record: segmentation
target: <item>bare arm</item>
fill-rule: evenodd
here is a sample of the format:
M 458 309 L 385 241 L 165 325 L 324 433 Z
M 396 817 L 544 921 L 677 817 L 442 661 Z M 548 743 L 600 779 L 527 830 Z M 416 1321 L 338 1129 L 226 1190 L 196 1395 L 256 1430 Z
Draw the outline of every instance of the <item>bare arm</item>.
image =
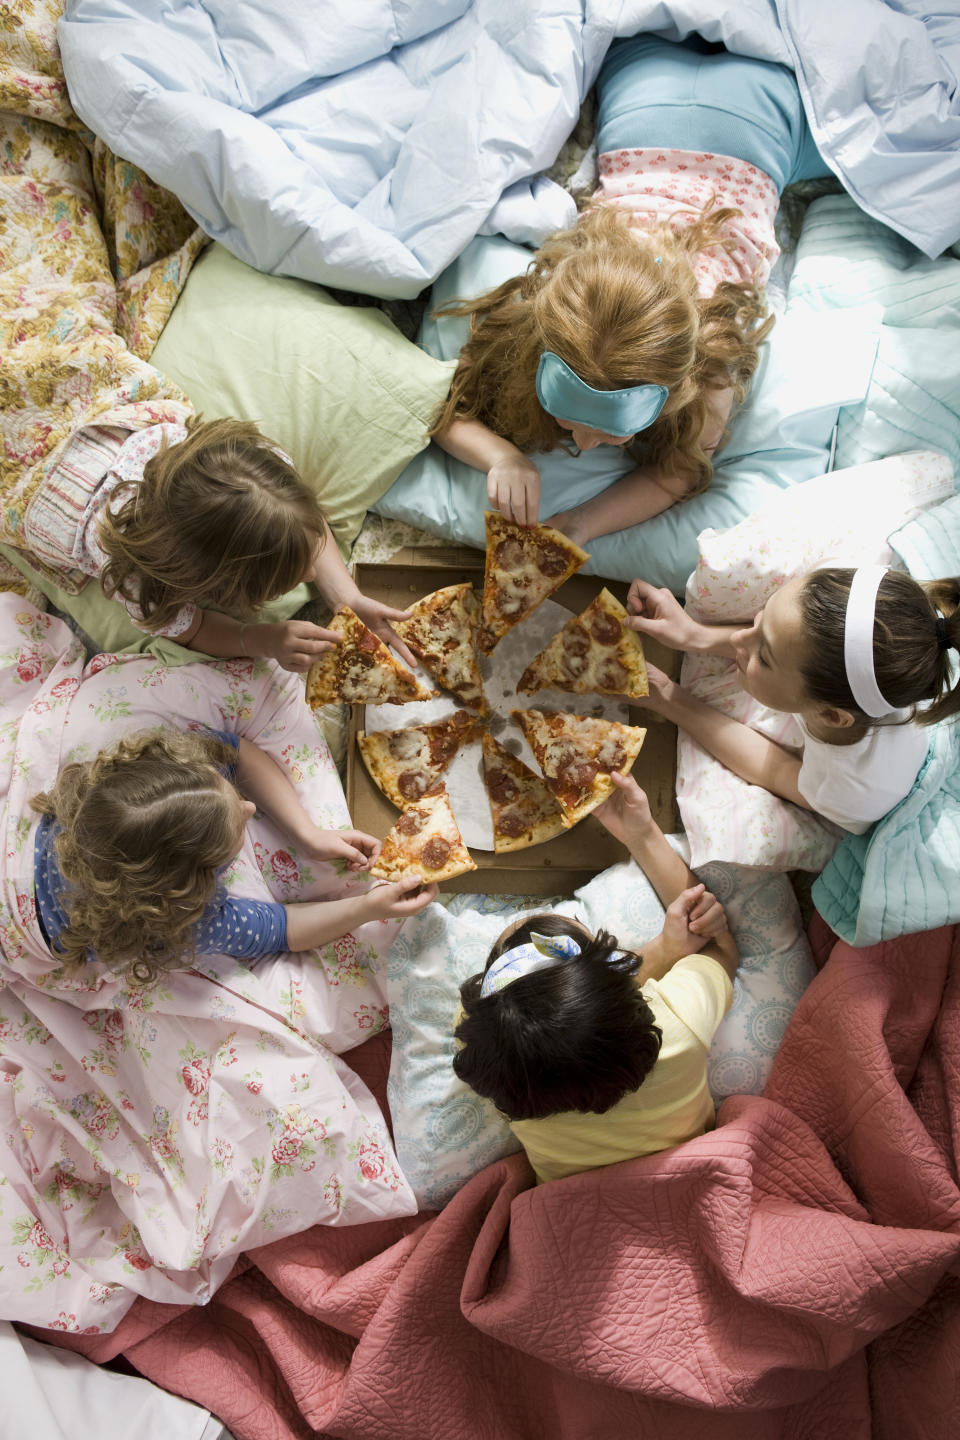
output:
M 653 666 L 647 670 L 651 685 L 651 695 L 635 703 L 653 710 L 688 733 L 712 755 L 747 782 L 762 787 L 806 809 L 812 808 L 798 789 L 797 782 L 802 762 L 801 756 L 700 700 L 669 679 Z
M 375 919 L 402 919 L 419 912 L 438 895 L 436 884 L 424 888 L 416 876 L 395 883 L 379 885 L 365 894 L 334 901 L 303 902 L 285 906 L 288 949 L 295 952 L 314 949 L 339 938 L 362 924 Z
M 340 639 L 338 634 L 305 621 L 292 621 L 264 624 L 244 623 L 217 611 L 203 610 L 198 612 L 194 626 L 178 638 L 179 643 L 214 657 L 274 658 L 285 670 L 305 672 L 314 661 Z
M 652 817 L 646 796 L 631 776 L 612 775 L 617 791 L 594 812 L 609 831 L 624 843 L 653 886 L 668 915 L 661 935 L 643 947 L 644 963 L 639 979 L 660 978 L 680 959 L 692 953 L 704 953 L 717 960 L 732 978 L 740 961 L 737 946 L 726 927 L 724 910 L 670 845 Z
M 453 457 L 487 474 L 488 499 L 505 517 L 525 526 L 537 523 L 540 498 L 540 475 L 535 464 L 514 445 L 476 420 L 456 419 L 432 437 L 439 446 Z
M 277 824 L 299 849 L 312 858 L 320 860 L 343 860 L 351 870 L 364 869 L 374 861 L 382 848 L 374 836 L 352 830 L 324 830 L 315 825 L 304 809 L 297 793 L 283 769 L 269 755 L 254 744 L 240 738 L 237 777 L 239 790 Z

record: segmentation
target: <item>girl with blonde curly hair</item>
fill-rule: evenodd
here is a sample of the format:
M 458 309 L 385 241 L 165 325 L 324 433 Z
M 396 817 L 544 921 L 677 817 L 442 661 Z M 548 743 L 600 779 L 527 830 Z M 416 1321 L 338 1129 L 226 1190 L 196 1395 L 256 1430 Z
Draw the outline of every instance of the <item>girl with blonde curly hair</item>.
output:
M 377 839 L 360 831 L 320 829 L 310 820 L 285 774 L 263 750 L 233 734 L 165 730 L 126 737 L 88 762 L 65 766 L 52 790 L 33 797 L 33 806 L 41 815 L 34 851 L 36 908 L 46 945 L 68 972 L 95 960 L 144 984 L 164 970 L 189 967 L 197 955 L 220 953 L 250 960 L 268 954 L 311 949 L 337 939 L 366 921 L 415 914 L 437 895 L 436 886 L 419 889 L 415 880 L 384 884 L 349 898 L 288 904 L 234 898 L 225 894 L 222 873 L 241 848 L 246 824 L 258 808 L 268 814 L 310 859 L 342 862 L 352 872 L 367 870 L 381 850 Z
M 529 455 L 561 447 L 584 451 L 603 444 L 626 447 L 638 465 L 606 490 L 550 521 L 579 543 L 643 521 L 706 487 L 733 407 L 743 400 L 772 320 L 766 318 L 763 285 L 778 251 L 773 230 L 780 191 L 793 180 L 828 174 L 807 126 L 794 75 L 783 66 L 733 55 L 694 36 L 682 45 L 640 35 L 612 45 L 597 81 L 600 188 L 576 225 L 547 239 L 525 272 L 474 300 L 448 306 L 445 313 L 471 316 L 470 335 L 433 437 L 448 453 L 486 472 L 490 503 L 521 525 L 551 516 L 549 497 L 541 507 L 539 470 Z
M 139 627 L 214 657 L 271 657 L 289 671 L 304 671 L 340 638 L 337 633 L 304 621 L 256 623 L 260 608 L 303 582 L 313 581 L 333 607 L 347 604 L 411 665 L 415 659 L 388 623 L 407 614 L 362 595 L 339 555 L 317 498 L 286 455 L 251 422 L 228 418 L 205 422 L 193 416 L 183 425 L 165 422 L 132 433 L 117 426 L 86 426 L 77 434 L 30 514 L 26 537 L 31 551 L 47 564 L 98 578 L 105 595 L 119 599 Z

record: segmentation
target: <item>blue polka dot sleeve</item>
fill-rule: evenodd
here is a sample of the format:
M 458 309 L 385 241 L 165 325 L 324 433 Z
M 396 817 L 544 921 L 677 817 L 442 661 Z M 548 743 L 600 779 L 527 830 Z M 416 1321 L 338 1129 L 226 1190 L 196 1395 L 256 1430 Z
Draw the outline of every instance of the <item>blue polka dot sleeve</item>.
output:
M 278 903 L 228 897 L 218 905 L 212 906 L 197 925 L 194 934 L 197 954 L 223 954 L 238 958 L 251 959 L 287 950 L 285 907 Z

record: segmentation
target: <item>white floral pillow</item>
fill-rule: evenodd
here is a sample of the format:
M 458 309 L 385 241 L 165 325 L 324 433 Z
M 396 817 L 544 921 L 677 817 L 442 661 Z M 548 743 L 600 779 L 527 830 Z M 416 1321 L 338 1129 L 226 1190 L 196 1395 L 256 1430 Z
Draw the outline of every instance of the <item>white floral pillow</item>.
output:
M 457 1078 L 452 1069 L 454 1020 L 462 981 L 482 969 L 495 938 L 521 912 L 515 900 L 459 894 L 445 907 L 435 903 L 405 925 L 387 959 L 387 986 L 394 1041 L 388 1092 L 398 1161 L 422 1208 L 440 1209 L 472 1175 L 491 1162 L 520 1148 L 502 1115 Z M 742 956 L 732 1007 L 716 1035 L 709 1059 L 710 1086 L 717 1101 L 732 1093 L 760 1093 L 794 1005 L 815 971 L 794 894 L 786 876 L 718 864 L 704 868 L 703 878 L 725 904 Z M 591 929 L 607 928 L 625 945 L 640 946 L 662 928 L 663 909 L 647 879 L 632 861 L 602 871 L 572 899 L 548 907 L 556 912 L 581 918 Z

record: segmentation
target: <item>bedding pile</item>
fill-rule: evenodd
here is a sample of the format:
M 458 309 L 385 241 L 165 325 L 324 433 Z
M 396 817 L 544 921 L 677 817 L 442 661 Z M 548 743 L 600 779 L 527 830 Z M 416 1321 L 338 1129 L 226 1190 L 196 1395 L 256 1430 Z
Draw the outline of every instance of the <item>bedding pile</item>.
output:
M 206 1309 L 177 1311 L 139 1302 L 113 1337 L 63 1339 L 101 1360 L 122 1352 L 142 1373 L 216 1411 L 240 1440 L 302 1440 L 314 1433 L 365 1440 L 547 1436 L 562 1440 L 648 1434 L 671 1440 L 827 1440 L 890 1440 L 907 1435 L 946 1440 L 955 1432 L 955 1359 L 960 1343 L 960 1191 L 957 1186 L 958 1096 L 952 1078 L 960 1065 L 960 932 L 952 928 L 855 952 L 819 930 L 824 968 L 801 998 L 764 1095 L 725 1101 L 718 1129 L 675 1150 L 536 1188 L 522 1154 L 500 1161 L 472 1179 L 440 1215 L 298 1236 L 250 1254 Z M 374 1086 L 385 1074 L 385 1035 L 350 1055 Z
M 416 296 L 480 231 L 534 244 L 575 216 L 569 195 L 539 176 L 556 158 L 612 39 L 645 30 L 678 40 L 693 30 L 738 52 L 795 68 L 817 144 L 857 203 L 933 256 L 960 237 L 960 176 L 954 159 L 960 132 L 960 15 L 930 12 L 917 0 L 846 0 L 840 9 L 828 0 L 718 7 L 714 0 L 547 0 L 415 0 L 403 6 L 376 0 L 358 13 L 352 0 L 328 4 L 318 26 L 309 7 L 293 8 L 284 0 L 157 7 L 148 0 L 69 0 L 59 34 L 72 101 L 85 122 L 113 148 L 176 193 L 202 229 L 259 269 L 382 296 Z

